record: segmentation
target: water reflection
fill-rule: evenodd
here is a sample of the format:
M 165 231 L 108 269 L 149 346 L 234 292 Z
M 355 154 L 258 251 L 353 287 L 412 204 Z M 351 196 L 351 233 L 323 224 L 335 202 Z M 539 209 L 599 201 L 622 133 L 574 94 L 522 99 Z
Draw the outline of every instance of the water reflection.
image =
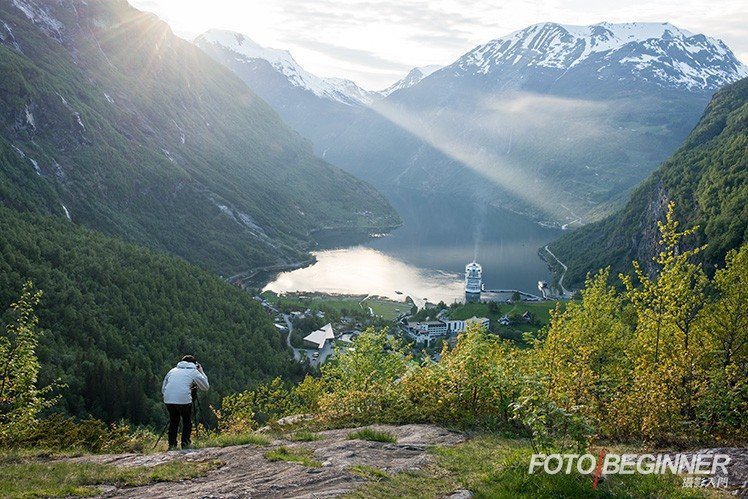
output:
M 358 246 L 336 250 L 329 250 L 316 253 L 317 263 L 309 267 L 281 274 L 265 288 L 277 292 L 295 291 L 360 294 L 369 294 L 401 299 L 406 295 L 412 297 L 417 304 L 421 305 L 424 298 L 434 302 L 443 300 L 447 303 L 462 299 L 463 288 L 460 275 L 436 270 L 423 269 L 409 264 L 371 248 Z M 398 291 L 404 295 L 398 295 Z
M 538 280 L 550 280 L 549 270 L 537 254 L 539 248 L 558 237 L 560 231 L 541 227 L 526 218 L 487 206 L 467 203 L 460 199 L 441 194 L 426 196 L 405 191 L 388 192 L 388 197 L 403 219 L 405 224 L 389 236 L 346 248 L 320 251 L 316 253 L 318 262 L 310 267 L 281 274 L 265 288 L 278 292 L 297 291 L 312 291 L 357 294 L 374 294 L 403 299 L 396 291 L 409 295 L 419 302 L 424 298 L 434 301 L 443 300 L 448 303 L 464 299 L 462 277 L 465 264 L 475 258 L 482 264 L 485 287 L 490 288 L 510 288 L 535 293 Z

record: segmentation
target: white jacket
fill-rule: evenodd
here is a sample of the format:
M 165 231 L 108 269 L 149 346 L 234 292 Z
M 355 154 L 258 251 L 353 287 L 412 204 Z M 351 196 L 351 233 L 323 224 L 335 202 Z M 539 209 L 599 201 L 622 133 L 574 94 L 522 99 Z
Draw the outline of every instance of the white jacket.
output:
M 209 388 L 209 384 L 207 376 L 199 371 L 194 363 L 184 361 L 180 361 L 175 368 L 171 369 L 165 377 L 162 386 L 162 392 L 165 404 L 190 404 L 192 400 L 191 392 L 193 385 L 206 392 Z

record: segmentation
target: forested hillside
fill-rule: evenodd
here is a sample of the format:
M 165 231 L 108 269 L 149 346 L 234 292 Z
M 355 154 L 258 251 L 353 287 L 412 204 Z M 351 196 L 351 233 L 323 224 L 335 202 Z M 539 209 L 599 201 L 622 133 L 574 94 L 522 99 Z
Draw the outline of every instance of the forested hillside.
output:
M 551 250 L 569 267 L 564 281 L 567 286 L 578 286 L 583 283 L 586 273 L 610 265 L 615 273 L 629 271 L 631 260 L 638 259 L 645 266 L 650 265 L 657 250 L 656 220 L 661 219 L 668 201 L 675 201 L 678 218 L 684 220 L 687 225 L 700 225 L 694 244 L 708 244 L 700 256 L 710 269 L 722 263 L 727 252 L 748 241 L 748 78 L 726 87 L 715 95 L 698 124 L 679 150 L 634 192 L 625 208 L 599 222 L 591 224 L 568 234 L 551 244 Z
M 29 278 L 44 294 L 37 312 L 43 332 L 39 353 L 42 362 L 41 387 L 58 378 L 68 386 L 61 389 L 62 405 L 74 416 L 92 415 L 112 422 L 124 418 L 135 423 L 159 422 L 164 416 L 160 390 L 163 376 L 184 353 L 194 353 L 205 367 L 211 382 L 210 400 L 217 401 L 220 395 L 240 390 L 275 376 L 291 376 L 295 365 L 267 315 L 249 294 L 182 260 L 125 243 L 79 227 L 61 218 L 20 214 L 0 207 L 0 310 L 5 310 L 18 296 L 25 281 Z
M 0 206 L 70 217 L 76 223 L 137 243 L 170 252 L 220 273 L 232 273 L 254 266 L 299 260 L 310 243 L 310 231 L 326 227 L 383 227 L 398 224 L 397 214 L 373 188 L 314 157 L 310 144 L 285 125 L 275 112 L 240 80 L 193 45 L 174 36 L 168 26 L 153 15 L 136 11 L 124 0 L 60 1 L 17 0 L 0 3 Z

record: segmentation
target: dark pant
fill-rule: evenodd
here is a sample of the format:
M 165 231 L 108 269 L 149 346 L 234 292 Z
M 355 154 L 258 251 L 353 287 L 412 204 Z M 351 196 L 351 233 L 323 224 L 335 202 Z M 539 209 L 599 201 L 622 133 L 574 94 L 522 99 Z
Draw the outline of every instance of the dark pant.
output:
M 180 420 L 182 421 L 182 427 L 181 444 L 183 448 L 189 446 L 191 442 L 191 433 L 192 429 L 191 412 L 192 404 L 166 404 L 170 419 L 168 435 L 168 442 L 170 447 L 176 447 L 177 443 L 177 436 Z

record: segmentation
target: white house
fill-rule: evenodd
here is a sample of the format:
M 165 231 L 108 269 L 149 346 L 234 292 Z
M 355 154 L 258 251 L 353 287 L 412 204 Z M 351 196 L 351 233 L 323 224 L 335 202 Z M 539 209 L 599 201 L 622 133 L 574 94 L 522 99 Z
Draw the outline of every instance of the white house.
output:
M 429 321 L 425 322 L 408 322 L 406 329 L 409 335 L 418 343 L 426 343 L 428 346 L 433 341 L 438 338 L 448 335 L 449 331 L 447 323 L 443 321 Z
M 474 316 L 470 318 L 465 320 L 448 320 L 447 323 L 449 332 L 453 334 L 465 332 L 468 328 L 474 325 L 477 325 L 485 329 L 489 329 L 490 325 L 490 319 L 482 317 L 480 318 Z
M 330 323 L 329 323 L 320 329 L 313 332 L 303 338 L 304 346 L 320 349 L 324 348 L 327 341 L 330 341 L 335 339 L 334 331 Z

